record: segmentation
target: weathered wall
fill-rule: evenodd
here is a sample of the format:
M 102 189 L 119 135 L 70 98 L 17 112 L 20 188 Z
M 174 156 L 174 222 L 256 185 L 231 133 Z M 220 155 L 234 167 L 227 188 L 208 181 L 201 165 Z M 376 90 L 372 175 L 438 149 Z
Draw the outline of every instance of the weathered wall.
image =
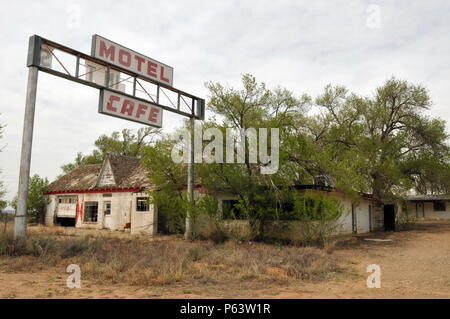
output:
M 155 205 L 149 203 L 149 211 L 142 212 L 137 210 L 136 202 L 138 197 L 148 197 L 148 193 L 145 192 L 141 193 L 133 193 L 133 202 L 131 216 L 131 231 L 130 229 L 131 234 L 147 234 L 152 236 L 157 235 L 157 224 L 158 226 L 157 217 L 157 209 Z
M 46 207 L 45 222 L 46 225 L 53 225 L 54 221 L 54 217 L 55 215 L 57 202 L 56 201 L 56 196 L 54 195 L 49 195 L 48 197 L 49 201 Z
M 384 216 L 382 210 L 377 212 L 373 201 L 365 198 L 360 198 L 359 203 L 355 204 L 355 210 L 357 226 L 356 231 L 359 233 L 363 233 L 370 232 L 372 230 L 382 229 L 384 226 L 383 222 Z M 344 208 L 344 214 L 340 217 L 338 221 L 340 225 L 337 231 L 339 233 L 352 233 L 352 199 L 344 194 L 337 192 L 329 192 L 317 190 L 310 190 L 314 193 L 321 193 L 325 196 L 331 196 L 340 200 Z M 222 211 L 223 205 L 222 206 L 223 200 L 235 200 L 237 197 L 228 193 L 224 192 L 213 195 L 219 199 L 219 210 Z M 197 221 L 194 228 L 195 232 L 199 234 L 207 230 L 206 220 L 202 218 Z M 238 220 L 240 221 L 226 221 L 227 224 L 239 227 L 248 226 L 248 221 Z M 289 227 L 294 227 L 298 221 L 287 221 L 283 223 Z M 369 215 L 369 206 L 371 206 L 371 212 Z
M 109 185 L 115 185 L 114 175 L 113 174 L 111 166 L 109 160 L 107 160 L 104 165 L 105 165 L 102 171 L 101 170 L 101 174 L 98 179 L 97 187 L 103 187 Z
M 83 210 L 83 220 L 78 219 L 76 227 L 81 228 L 90 228 L 97 229 L 108 228 L 114 230 L 123 230 L 125 225 L 131 222 L 131 232 L 140 234 L 144 233 L 152 235 L 156 234 L 157 220 L 157 215 L 153 205 L 150 205 L 148 212 L 136 212 L 136 201 L 137 197 L 144 197 L 148 196 L 146 193 L 134 194 L 130 192 L 118 192 L 110 193 L 112 197 L 104 197 L 102 193 L 89 193 L 79 194 L 73 193 L 69 195 L 78 195 L 79 203 L 84 203 L 84 209 L 86 202 L 98 202 L 98 213 L 97 222 L 84 222 L 85 211 Z M 50 203 L 47 205 L 45 221 L 47 225 L 53 225 L 55 213 L 56 213 L 58 195 L 49 195 Z M 111 202 L 111 213 L 109 216 L 109 223 L 105 225 L 104 203 L 108 201 Z
M 434 211 L 433 204 L 430 200 L 429 202 L 423 201 L 410 201 L 408 204 L 408 212 L 413 216 L 420 218 L 431 218 L 446 219 L 450 219 L 450 201 L 445 201 L 446 211 Z

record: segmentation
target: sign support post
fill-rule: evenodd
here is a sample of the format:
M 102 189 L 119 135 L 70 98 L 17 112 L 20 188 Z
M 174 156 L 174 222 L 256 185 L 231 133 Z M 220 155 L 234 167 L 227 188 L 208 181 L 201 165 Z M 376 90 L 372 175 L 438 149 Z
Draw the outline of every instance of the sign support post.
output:
M 194 116 L 190 116 L 190 133 L 191 139 L 190 137 L 189 155 L 188 168 L 187 189 L 187 195 L 188 201 L 192 204 L 194 200 L 194 130 L 195 120 Z M 188 240 L 192 239 L 192 221 L 191 210 L 192 206 L 190 205 L 187 212 L 186 219 L 185 239 Z
M 38 73 L 38 68 L 35 66 L 30 66 L 29 70 L 26 97 L 26 101 L 23 132 L 19 180 L 18 193 L 17 210 L 15 215 L 14 230 L 14 239 L 17 240 L 26 238 L 27 217 L 27 202 L 30 168 L 32 144 L 34 120 L 37 87 Z

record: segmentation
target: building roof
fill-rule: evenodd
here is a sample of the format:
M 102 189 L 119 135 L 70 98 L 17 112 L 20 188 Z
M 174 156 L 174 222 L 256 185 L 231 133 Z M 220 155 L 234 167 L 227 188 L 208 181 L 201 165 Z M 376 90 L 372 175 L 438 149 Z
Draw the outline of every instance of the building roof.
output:
M 102 164 L 83 165 L 76 168 L 69 172 L 50 184 L 47 189 L 47 193 L 87 191 L 104 190 L 132 189 L 149 187 L 151 183 L 147 176 L 147 172 L 142 165 L 141 159 L 137 158 L 113 154 L 107 154 Z M 113 179 L 107 185 L 100 183 L 100 178 L 105 170 L 110 170 L 110 174 L 112 173 Z
M 443 200 L 450 200 L 450 194 L 446 194 L 448 195 L 411 195 L 407 196 L 407 199 L 413 201 L 424 201 Z

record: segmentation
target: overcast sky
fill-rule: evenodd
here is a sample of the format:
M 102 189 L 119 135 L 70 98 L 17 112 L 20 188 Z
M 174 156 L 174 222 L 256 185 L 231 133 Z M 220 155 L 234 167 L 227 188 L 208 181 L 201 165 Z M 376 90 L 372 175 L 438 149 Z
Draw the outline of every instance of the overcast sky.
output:
M 450 121 L 450 1 L 348 1 L 212 1 L 10 1 L 0 12 L 1 41 L 0 60 L 0 123 L 7 125 L 0 146 L 4 148 L 0 155 L 0 180 L 4 180 L 8 200 L 17 192 L 27 77 L 26 59 L 29 36 L 36 34 L 86 53 L 90 53 L 91 35 L 98 34 L 174 67 L 174 87 L 207 99 L 206 80 L 238 86 L 243 73 L 251 73 L 270 87 L 280 85 L 299 95 L 306 93 L 316 97 L 327 83 L 344 85 L 350 90 L 360 94 L 369 95 L 388 78 L 392 76 L 427 86 L 434 104 L 430 114 Z M 139 129 L 139 124 L 98 114 L 98 90 L 39 72 L 31 168 L 31 173 L 48 177 L 51 182 L 61 173 L 60 165 L 73 161 L 77 152 L 89 153 L 93 148 L 93 143 L 98 136 L 126 128 Z M 181 124 L 182 117 L 165 112 L 163 126 L 166 131 Z

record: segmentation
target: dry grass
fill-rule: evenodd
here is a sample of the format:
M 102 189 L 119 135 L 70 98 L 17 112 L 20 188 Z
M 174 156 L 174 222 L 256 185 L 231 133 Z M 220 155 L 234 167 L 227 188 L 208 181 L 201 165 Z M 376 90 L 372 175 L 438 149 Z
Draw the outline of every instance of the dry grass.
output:
M 37 226 L 29 228 L 29 237 L 26 242 L 14 243 L 9 233 L 0 240 L 0 269 L 11 272 L 32 271 L 50 267 L 65 267 L 72 263 L 80 265 L 84 278 L 105 283 L 144 286 L 158 286 L 178 284 L 188 284 L 194 286 L 225 284 L 255 283 L 259 284 L 276 283 L 284 284 L 295 281 L 314 281 L 326 279 L 340 270 L 333 256 L 318 248 L 308 247 L 279 246 L 257 243 L 247 243 L 239 244 L 231 241 L 218 245 L 206 241 L 188 242 L 173 236 L 158 237 L 154 239 L 143 236 L 132 236 L 124 233 L 56 227 Z

